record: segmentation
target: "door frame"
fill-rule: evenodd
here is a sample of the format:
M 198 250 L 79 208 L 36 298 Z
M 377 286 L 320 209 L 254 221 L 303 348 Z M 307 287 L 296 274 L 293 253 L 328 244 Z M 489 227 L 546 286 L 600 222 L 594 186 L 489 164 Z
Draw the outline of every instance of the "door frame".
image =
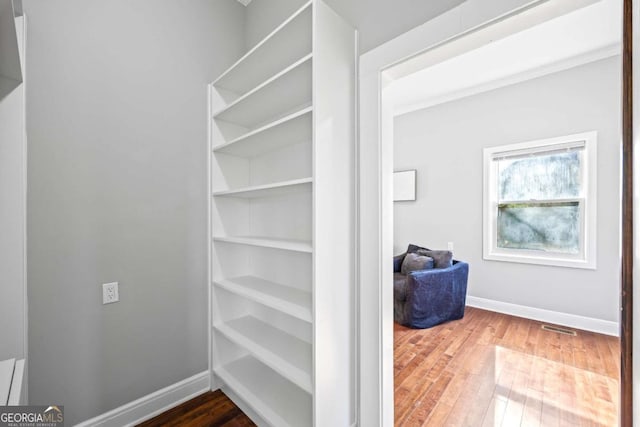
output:
M 576 9 L 598 0 L 577 0 L 570 3 L 559 0 L 468 0 L 458 6 L 414 29 L 362 55 L 359 66 L 359 182 L 358 293 L 359 297 L 358 350 L 360 365 L 358 380 L 358 424 L 362 426 L 392 427 L 394 422 L 393 347 L 391 267 L 389 261 L 393 255 L 393 205 L 391 201 L 393 160 L 393 121 L 383 100 L 384 90 L 394 78 L 398 78 L 398 72 L 389 73 L 390 68 L 402 63 L 420 65 L 421 54 L 451 45 L 468 37 L 529 12 L 545 19 L 558 14 L 559 8 L 566 7 Z M 633 275 L 633 192 L 632 25 L 632 9 L 638 15 L 637 4 L 640 0 L 622 0 L 624 4 L 623 71 L 623 104 L 622 227 L 621 317 L 620 322 L 621 353 L 620 426 L 632 427 L 632 355 L 633 301 L 632 297 Z M 412 72 L 409 65 L 404 72 Z
M 621 244 L 622 248 L 620 303 L 621 310 L 620 325 L 620 347 L 621 353 L 620 376 L 620 426 L 625 427 L 631 427 L 633 423 L 633 326 L 634 306 L 633 299 L 634 237 L 633 218 L 634 214 L 633 185 L 634 178 L 633 165 L 634 114 L 633 65 L 634 14 L 638 16 L 639 1 L 623 0 L 623 14 L 622 91 L 622 234 Z

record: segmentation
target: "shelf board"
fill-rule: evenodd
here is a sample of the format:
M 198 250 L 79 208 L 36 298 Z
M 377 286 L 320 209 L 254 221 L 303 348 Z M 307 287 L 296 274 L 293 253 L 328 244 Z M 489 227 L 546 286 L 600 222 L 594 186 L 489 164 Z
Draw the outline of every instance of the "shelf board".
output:
M 250 352 L 257 359 L 264 363 L 308 393 L 312 393 L 311 373 L 312 351 L 310 344 L 262 321 L 252 316 L 247 316 L 218 324 L 213 327 L 229 339 Z
M 312 70 L 312 55 L 308 54 L 242 96 L 214 115 L 214 119 L 229 122 L 246 128 L 253 129 L 260 126 L 277 117 L 288 114 L 297 109 L 311 104 Z
M 307 241 L 284 239 L 280 239 L 267 237 L 249 236 L 229 236 L 227 237 L 213 237 L 214 242 L 223 242 L 247 245 L 285 250 L 298 252 L 311 253 L 313 252 L 311 242 Z
M 306 322 L 312 322 L 311 305 L 311 292 L 305 291 L 251 276 L 243 276 L 229 279 L 225 279 L 214 281 L 215 285 L 242 297 L 249 299 L 261 304 L 272 308 Z
M 242 136 L 213 148 L 213 152 L 219 152 L 244 157 L 254 157 L 279 148 L 301 142 L 310 141 L 312 137 L 312 107 L 306 107 L 289 115 L 269 123 Z
M 245 54 L 213 82 L 213 86 L 240 94 L 245 93 L 269 76 L 277 72 L 287 64 L 307 53 L 311 52 L 312 48 L 312 11 L 311 2 L 307 2 L 280 25 Z
M 219 191 L 213 193 L 213 197 L 231 197 L 248 198 L 269 197 L 301 192 L 307 191 L 311 190 L 312 178 L 300 178 L 302 179 L 297 179 L 269 184 L 245 187 L 243 188 L 231 190 Z
M 299 427 L 312 424 L 312 401 L 310 395 L 304 392 L 287 380 L 251 356 L 246 356 L 223 366 L 214 369 L 215 374 L 242 399 L 261 417 L 270 424 L 274 426 Z

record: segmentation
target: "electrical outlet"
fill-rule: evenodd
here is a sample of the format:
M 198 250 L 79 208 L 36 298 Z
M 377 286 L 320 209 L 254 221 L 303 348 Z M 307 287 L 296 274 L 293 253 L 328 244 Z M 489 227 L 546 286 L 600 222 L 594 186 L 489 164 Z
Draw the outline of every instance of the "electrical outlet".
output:
M 118 282 L 114 282 L 110 283 L 102 284 L 103 290 L 103 305 L 106 304 L 114 303 L 119 301 L 119 297 Z
M 448 249 L 449 251 L 453 251 L 454 246 L 453 243 L 454 242 L 448 242 Z

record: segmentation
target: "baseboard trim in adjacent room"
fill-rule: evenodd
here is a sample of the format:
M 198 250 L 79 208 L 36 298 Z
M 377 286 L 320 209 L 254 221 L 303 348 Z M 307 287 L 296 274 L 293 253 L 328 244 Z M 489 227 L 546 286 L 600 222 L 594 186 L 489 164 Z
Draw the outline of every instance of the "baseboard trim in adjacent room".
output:
M 210 374 L 208 370 L 152 393 L 93 418 L 76 425 L 76 427 L 126 427 L 135 425 L 149 419 L 166 411 L 197 396 L 210 390 Z
M 471 296 L 467 296 L 466 302 L 468 306 L 530 319 L 594 332 L 612 336 L 619 336 L 619 326 L 617 322 L 609 321 L 542 309 Z

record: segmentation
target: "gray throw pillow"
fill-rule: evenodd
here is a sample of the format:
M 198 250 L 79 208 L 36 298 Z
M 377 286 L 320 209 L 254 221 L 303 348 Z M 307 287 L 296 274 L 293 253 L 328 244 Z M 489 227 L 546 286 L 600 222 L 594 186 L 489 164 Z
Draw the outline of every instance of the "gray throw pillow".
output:
M 434 262 L 434 268 L 447 268 L 452 266 L 453 255 L 451 251 L 445 250 L 429 250 L 421 249 L 416 252 L 418 255 L 425 256 L 432 258 Z
M 417 253 L 418 250 L 431 250 L 428 248 L 426 248 L 418 246 L 413 244 L 409 244 L 406 252 L 409 253 Z
M 427 256 L 422 256 L 415 253 L 408 253 L 405 257 L 402 264 L 401 269 L 401 274 L 406 275 L 413 271 L 429 269 L 432 269 L 434 264 L 434 260 Z

